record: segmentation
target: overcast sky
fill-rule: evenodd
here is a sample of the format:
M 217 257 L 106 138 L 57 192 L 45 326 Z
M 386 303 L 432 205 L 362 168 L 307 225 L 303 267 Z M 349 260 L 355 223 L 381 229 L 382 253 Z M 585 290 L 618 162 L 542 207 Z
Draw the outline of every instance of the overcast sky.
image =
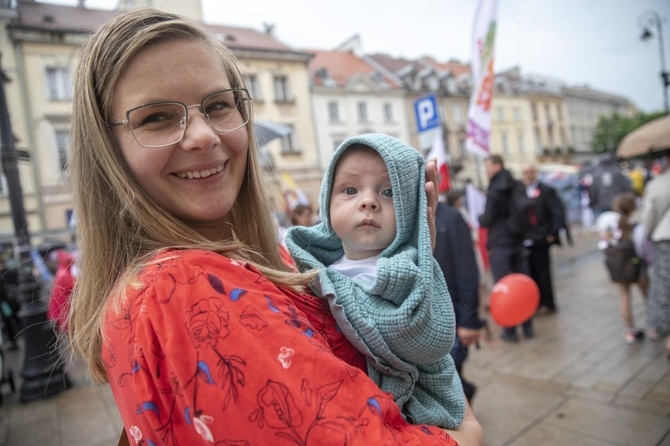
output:
M 645 11 L 654 10 L 661 16 L 664 36 L 666 69 L 670 70 L 670 0 L 499 0 L 495 70 L 499 71 L 520 65 L 523 74 L 542 74 L 573 85 L 587 84 L 593 88 L 627 97 L 645 112 L 663 110 L 663 91 L 660 78 L 660 59 L 657 27 L 653 26 L 654 38 L 643 43 L 639 37 L 643 31 L 637 21 Z M 232 2 L 219 0 L 202 0 L 204 15 L 206 22 L 263 29 L 263 22 L 275 24 L 275 36 L 284 43 L 297 49 L 306 48 L 331 49 L 356 34 L 360 34 L 363 53 L 379 52 L 409 58 L 429 55 L 442 62 L 454 58 L 466 63 L 471 59 L 470 50 L 471 30 L 477 4 L 476 0 L 322 0 L 315 2 L 300 0 L 249 0 Z M 87 0 L 87 6 L 109 9 L 116 4 L 116 0 Z M 59 0 L 58 3 L 76 4 L 75 0 Z

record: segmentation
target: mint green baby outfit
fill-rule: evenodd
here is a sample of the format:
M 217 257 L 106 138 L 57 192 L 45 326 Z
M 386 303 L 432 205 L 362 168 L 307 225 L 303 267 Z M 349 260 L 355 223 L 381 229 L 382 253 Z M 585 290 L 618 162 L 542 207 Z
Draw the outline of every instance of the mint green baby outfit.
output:
M 366 356 L 369 376 L 385 391 L 392 393 L 407 419 L 415 424 L 426 424 L 455 429 L 460 423 L 465 413 L 465 396 L 450 353 L 455 335 L 455 316 L 443 273 L 433 256 L 427 218 L 427 202 L 424 189 L 425 177 L 425 163 L 422 156 L 412 147 L 395 138 L 380 134 L 365 134 L 347 139 L 335 151 L 323 181 L 320 193 L 320 209 L 321 223 L 311 227 L 296 226 L 289 229 L 286 238 L 287 248 L 301 271 L 318 270 L 318 277 L 312 287 L 318 295 L 328 299 L 330 307 L 339 327 L 351 343 Z M 342 244 L 330 225 L 329 207 L 335 165 L 339 157 L 353 144 L 361 144 L 371 147 L 380 154 L 387 167 L 392 185 L 397 231 L 394 241 L 380 255 L 375 283 L 358 283 L 327 267 L 344 255 Z

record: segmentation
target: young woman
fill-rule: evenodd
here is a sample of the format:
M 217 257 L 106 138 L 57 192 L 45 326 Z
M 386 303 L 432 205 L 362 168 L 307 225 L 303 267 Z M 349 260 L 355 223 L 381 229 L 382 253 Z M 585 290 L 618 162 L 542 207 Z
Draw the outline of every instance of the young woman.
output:
M 73 97 L 71 174 L 82 260 L 69 316 L 69 335 L 76 352 L 83 357 L 94 380 L 110 383 L 127 435 L 137 444 L 197 445 L 202 444 L 457 444 L 482 444 L 481 428 L 469 409 L 458 431 L 444 431 L 436 427 L 407 424 L 392 398 L 383 392 L 360 370 L 360 356 L 339 332 L 324 300 L 300 292 L 313 275 L 295 273 L 280 251 L 254 140 L 252 106 L 239 69 L 231 53 L 198 25 L 172 14 L 141 8 L 120 15 L 98 29 L 81 51 Z

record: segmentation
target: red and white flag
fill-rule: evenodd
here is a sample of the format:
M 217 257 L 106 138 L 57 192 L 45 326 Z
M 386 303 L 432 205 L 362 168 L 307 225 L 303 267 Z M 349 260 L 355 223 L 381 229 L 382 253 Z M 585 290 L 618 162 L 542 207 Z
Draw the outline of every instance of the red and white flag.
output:
M 436 159 L 439 178 L 438 193 L 448 192 L 451 188 L 450 181 L 450 175 L 449 171 L 448 158 L 442 137 L 442 131 L 440 131 L 435 133 L 435 138 L 430 150 L 426 157 L 426 160 Z
M 468 112 L 466 146 L 468 151 L 486 158 L 490 153 L 489 139 L 491 130 L 491 106 L 494 90 L 494 47 L 497 22 L 497 0 L 479 0 L 478 9 L 473 28 L 472 59 L 471 65 L 472 89 Z

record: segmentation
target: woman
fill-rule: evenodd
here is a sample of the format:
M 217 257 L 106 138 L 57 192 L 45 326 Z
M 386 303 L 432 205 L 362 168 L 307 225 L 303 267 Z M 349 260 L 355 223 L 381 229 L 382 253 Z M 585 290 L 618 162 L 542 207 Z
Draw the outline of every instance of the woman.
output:
M 110 383 L 127 434 L 138 444 L 455 444 L 482 444 L 481 428 L 470 410 L 457 432 L 407 424 L 392 399 L 378 389 L 361 369 L 361 358 L 339 333 L 324 301 L 300 292 L 313 275 L 299 274 L 283 261 L 258 160 L 250 101 L 242 76 L 231 53 L 196 24 L 165 12 L 143 9 L 123 13 L 98 29 L 83 49 L 76 74 L 73 108 L 71 171 L 82 261 L 69 316 L 69 334 L 76 351 L 83 357 L 94 380 Z
M 648 326 L 650 339 L 657 342 L 665 338 L 665 347 L 666 355 L 670 360 L 670 316 L 670 151 L 666 151 L 660 161 L 664 161 L 664 171 L 656 176 L 645 188 L 642 211 L 642 219 L 648 239 L 651 243 L 651 247 L 649 251 L 653 251 L 653 264 L 651 268 L 649 302 L 646 321 Z

